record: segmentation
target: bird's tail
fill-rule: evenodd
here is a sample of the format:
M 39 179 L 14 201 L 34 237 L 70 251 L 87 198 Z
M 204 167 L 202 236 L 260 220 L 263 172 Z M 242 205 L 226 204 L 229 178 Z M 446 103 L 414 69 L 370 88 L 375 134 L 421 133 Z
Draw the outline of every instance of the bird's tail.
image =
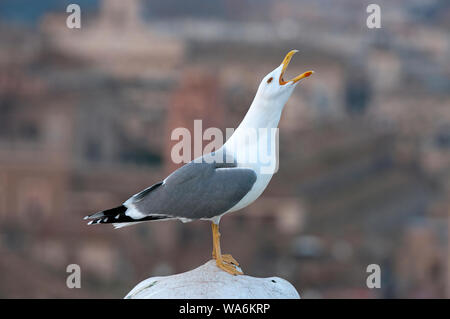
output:
M 129 209 L 123 205 L 110 209 L 98 212 L 94 214 L 90 215 L 84 217 L 85 221 L 89 219 L 88 225 L 99 224 L 113 224 L 114 228 L 119 228 L 146 221 L 159 220 L 163 219 L 167 219 L 167 216 L 147 216 L 143 218 L 139 219 L 134 219 L 124 213 Z

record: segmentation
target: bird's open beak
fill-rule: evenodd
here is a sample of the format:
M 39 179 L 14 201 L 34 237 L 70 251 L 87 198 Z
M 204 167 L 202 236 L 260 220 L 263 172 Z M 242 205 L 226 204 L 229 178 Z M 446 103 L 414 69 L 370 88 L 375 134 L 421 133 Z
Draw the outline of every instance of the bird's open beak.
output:
M 297 82 L 304 78 L 308 77 L 314 73 L 314 71 L 307 71 L 292 79 L 288 81 L 285 81 L 283 77 L 288 66 L 294 54 L 298 52 L 298 50 L 292 50 L 287 54 L 282 63 L 282 70 L 280 75 L 279 82 L 280 85 L 284 85 L 290 82 L 296 83 Z

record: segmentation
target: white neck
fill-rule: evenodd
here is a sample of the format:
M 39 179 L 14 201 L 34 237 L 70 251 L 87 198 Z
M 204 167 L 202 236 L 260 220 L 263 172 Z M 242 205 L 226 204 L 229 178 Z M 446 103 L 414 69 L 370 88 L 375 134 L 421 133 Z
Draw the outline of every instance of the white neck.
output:
M 280 120 L 281 115 L 284 105 L 274 105 L 277 104 L 281 104 L 277 101 L 269 100 L 262 98 L 257 94 L 244 118 L 240 124 L 231 137 L 227 141 L 224 146 L 236 146 L 234 145 L 236 142 L 241 143 L 243 142 L 239 139 L 239 134 L 244 131 L 248 129 L 256 129 L 265 128 L 269 129 L 273 128 L 277 128 Z

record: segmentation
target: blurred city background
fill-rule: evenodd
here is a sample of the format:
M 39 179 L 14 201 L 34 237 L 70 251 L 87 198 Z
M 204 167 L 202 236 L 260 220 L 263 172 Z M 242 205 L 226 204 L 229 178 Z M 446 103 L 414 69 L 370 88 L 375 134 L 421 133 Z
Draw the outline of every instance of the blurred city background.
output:
M 317 73 L 299 86 L 285 108 L 280 125 L 280 168 L 261 198 L 246 209 L 221 219 L 222 249 L 240 261 L 246 274 L 263 277 L 278 276 L 289 280 L 305 298 L 450 298 L 449 242 L 450 172 L 450 4 L 447 0 L 399 1 L 377 1 L 381 8 L 381 30 L 366 27 L 368 1 L 244 0 L 59 1 L 1 0 L 0 5 L 0 298 L 121 298 L 140 281 L 151 276 L 173 274 L 193 269 L 211 258 L 211 236 L 209 222 L 182 223 L 175 221 L 142 224 L 117 230 L 108 225 L 87 226 L 82 216 L 123 203 L 129 196 L 167 176 L 177 166 L 170 160 L 170 132 L 177 127 L 192 128 L 194 119 L 203 119 L 203 127 L 236 127 L 248 109 L 261 78 L 280 64 L 288 50 L 300 49 L 288 69 L 288 79 L 310 68 Z M 66 6 L 72 2 L 81 5 L 81 29 L 66 28 Z M 80 264 L 82 289 L 67 289 L 68 264 Z M 368 264 L 381 265 L 381 289 L 367 289 Z

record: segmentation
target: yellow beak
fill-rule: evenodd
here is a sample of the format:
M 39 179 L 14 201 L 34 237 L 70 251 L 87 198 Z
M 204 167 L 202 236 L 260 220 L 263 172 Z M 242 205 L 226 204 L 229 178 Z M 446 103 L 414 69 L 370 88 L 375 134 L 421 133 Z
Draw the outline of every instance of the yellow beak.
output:
M 287 54 L 282 63 L 283 67 L 280 75 L 279 82 L 280 85 L 284 85 L 290 82 L 296 83 L 297 82 L 304 78 L 308 77 L 314 73 L 314 71 L 307 71 L 292 79 L 288 81 L 284 81 L 283 77 L 288 66 L 294 54 L 298 52 L 298 50 L 292 50 Z

